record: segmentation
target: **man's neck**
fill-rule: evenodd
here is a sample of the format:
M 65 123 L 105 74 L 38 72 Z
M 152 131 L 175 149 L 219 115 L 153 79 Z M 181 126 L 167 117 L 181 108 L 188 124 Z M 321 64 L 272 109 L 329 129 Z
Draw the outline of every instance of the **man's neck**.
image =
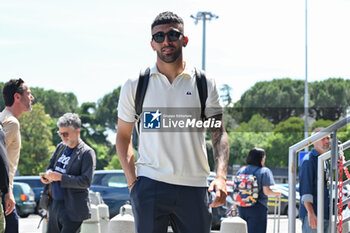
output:
M 9 107 L 10 106 L 6 106 L 6 109 L 11 112 L 13 116 L 15 116 L 18 120 L 23 113 L 23 110 L 22 110 L 14 105 L 11 106 Z
M 184 71 L 186 64 L 182 59 L 182 56 L 181 59 L 180 58 L 176 61 L 172 63 L 166 63 L 164 62 L 158 58 L 157 59 L 157 68 L 159 72 L 166 76 L 170 83 L 173 83 L 176 77 Z
M 327 151 L 324 151 L 318 148 L 314 148 L 319 154 L 320 155 L 321 155 Z
M 73 143 L 75 144 L 69 145 L 67 146 L 72 149 L 73 149 L 79 144 L 80 138 L 75 142 Z

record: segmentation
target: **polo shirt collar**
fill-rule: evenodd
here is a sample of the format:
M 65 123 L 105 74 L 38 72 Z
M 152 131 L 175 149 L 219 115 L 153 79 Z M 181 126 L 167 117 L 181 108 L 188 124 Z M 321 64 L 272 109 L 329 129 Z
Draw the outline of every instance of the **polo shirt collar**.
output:
M 314 156 L 319 156 L 320 155 L 318 151 L 314 148 L 313 148 L 310 153 Z
M 184 60 L 185 64 L 185 68 L 183 72 L 177 77 L 184 77 L 191 78 L 195 76 L 195 72 L 194 67 L 190 65 L 186 62 Z M 157 66 L 157 64 L 155 63 L 153 67 L 150 70 L 150 77 L 153 77 L 151 76 L 158 74 L 162 74 L 158 71 Z

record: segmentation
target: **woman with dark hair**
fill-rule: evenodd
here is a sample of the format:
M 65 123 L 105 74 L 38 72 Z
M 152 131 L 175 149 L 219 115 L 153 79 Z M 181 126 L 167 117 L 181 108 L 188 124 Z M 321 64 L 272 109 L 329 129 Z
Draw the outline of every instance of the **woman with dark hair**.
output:
M 266 158 L 266 155 L 264 150 L 260 148 L 254 148 L 250 150 L 250 151 L 246 159 L 247 166 L 243 167 L 237 172 L 237 176 L 243 174 L 250 174 L 254 175 L 257 179 L 258 187 L 258 195 L 257 202 L 253 205 L 249 207 L 238 207 L 239 216 L 247 222 L 248 229 L 248 233 L 266 233 L 267 223 L 267 209 L 268 195 L 272 195 L 280 197 L 282 193 L 271 190 L 270 186 L 274 185 L 274 181 L 272 173 L 270 169 L 264 166 Z

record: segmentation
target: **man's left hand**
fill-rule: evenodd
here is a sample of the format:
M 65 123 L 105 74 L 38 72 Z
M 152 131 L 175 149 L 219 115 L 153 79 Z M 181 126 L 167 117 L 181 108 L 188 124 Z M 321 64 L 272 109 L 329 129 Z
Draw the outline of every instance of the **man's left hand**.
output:
M 225 204 L 226 199 L 227 195 L 227 190 L 226 183 L 225 179 L 224 179 L 220 177 L 217 178 L 211 182 L 211 183 L 208 190 L 210 192 L 215 191 L 215 198 L 213 202 L 211 203 L 210 207 L 218 207 L 224 204 Z
M 16 204 L 12 189 L 13 188 L 9 188 L 9 190 L 7 194 L 5 196 L 5 201 L 4 199 L 5 207 L 5 214 L 6 216 L 10 214 L 14 209 Z M 2 208 L 0 211 L 3 211 Z

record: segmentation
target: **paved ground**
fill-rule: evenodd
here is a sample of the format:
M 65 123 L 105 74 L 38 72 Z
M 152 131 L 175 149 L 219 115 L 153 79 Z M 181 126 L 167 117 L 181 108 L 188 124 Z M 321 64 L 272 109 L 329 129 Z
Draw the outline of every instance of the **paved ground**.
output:
M 39 223 L 41 218 L 37 215 L 29 215 L 29 217 L 25 218 L 20 218 L 19 221 L 19 232 L 22 233 L 41 233 L 41 226 L 40 229 L 37 229 Z
M 20 218 L 19 227 L 20 225 L 20 233 L 41 233 L 42 231 L 40 226 L 40 229 L 37 229 L 40 219 L 40 217 L 36 215 L 31 215 L 27 218 Z M 287 216 L 282 216 L 280 222 L 280 233 L 287 233 L 288 231 L 288 220 Z M 274 221 L 273 216 L 270 215 L 268 221 L 268 226 L 267 233 L 273 233 L 273 227 Z M 296 233 L 301 233 L 301 223 L 298 219 L 296 222 Z M 276 233 L 277 233 L 277 221 L 276 223 Z

